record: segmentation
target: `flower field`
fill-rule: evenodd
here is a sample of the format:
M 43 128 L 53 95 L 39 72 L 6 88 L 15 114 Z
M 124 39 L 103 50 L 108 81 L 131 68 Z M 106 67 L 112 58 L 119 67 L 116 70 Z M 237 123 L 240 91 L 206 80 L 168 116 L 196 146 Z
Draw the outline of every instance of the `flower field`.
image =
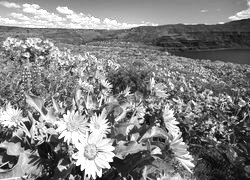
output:
M 22 39 L 9 37 L 2 43 L 0 60 L 0 179 L 16 178 L 23 179 L 70 179 L 139 180 L 226 179 L 234 180 L 250 178 L 250 66 L 206 60 L 196 60 L 174 56 L 153 47 L 137 44 L 117 41 L 107 42 L 94 42 L 79 46 L 58 43 L 43 39 L 35 38 Z

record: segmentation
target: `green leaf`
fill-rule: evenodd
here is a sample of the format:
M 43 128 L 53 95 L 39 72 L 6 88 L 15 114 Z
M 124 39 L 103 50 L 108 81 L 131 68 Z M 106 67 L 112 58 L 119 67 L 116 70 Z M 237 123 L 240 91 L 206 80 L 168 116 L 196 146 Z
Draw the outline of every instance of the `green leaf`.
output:
M 168 174 L 172 172 L 174 172 L 174 166 L 175 168 L 174 161 L 172 160 L 164 161 L 163 159 L 157 158 L 158 159 L 154 159 L 154 160 L 151 164 L 147 166 L 147 176 L 154 177 L 153 179 L 155 178 L 156 180 L 156 172 L 166 172 L 164 173 Z
M 143 145 L 136 142 L 137 141 L 132 141 L 127 143 L 126 141 L 119 141 L 116 147 L 115 146 L 115 150 L 114 152 L 118 158 L 123 159 L 129 154 L 133 154 L 141 151 L 147 150 L 147 146 L 143 146 Z
M 79 103 L 81 98 L 81 89 L 78 88 L 75 93 L 75 97 L 74 97 L 77 104 L 79 107 Z
M 129 121 L 128 125 L 126 129 L 126 135 L 128 135 L 132 129 L 136 126 L 139 128 L 140 124 L 139 125 L 138 117 L 137 116 L 133 116 Z
M 32 154 L 30 150 L 25 150 L 22 148 L 21 147 L 20 143 L 9 143 L 7 142 L 3 145 L 7 152 L 6 154 L 1 153 L 0 155 L 0 159 L 7 159 L 7 161 L 10 157 L 9 155 L 18 157 L 18 160 L 16 164 L 14 164 L 14 166 L 9 169 L 1 169 L 0 167 L 0 177 L 4 179 L 16 177 L 21 177 L 27 175 L 27 174 L 34 179 L 39 176 L 42 175 L 42 167 L 37 164 L 34 164 L 32 161 Z M 34 153 L 33 156 L 35 156 Z
M 92 110 L 96 109 L 96 103 L 95 103 L 91 94 L 88 94 L 87 97 L 85 104 L 85 105 L 88 110 Z
M 46 134 L 47 133 L 51 135 L 56 135 L 57 133 L 57 131 L 53 128 L 49 128 L 46 130 Z
M 40 114 L 45 116 L 48 112 L 44 106 L 44 102 L 43 99 L 37 96 L 27 95 L 29 94 L 25 93 L 26 101 L 29 105 L 35 108 Z
M 20 130 L 24 131 L 22 132 L 25 133 L 25 135 L 29 137 L 30 139 L 31 135 L 25 124 L 21 121 L 21 123 L 20 121 L 21 126 L 19 130 Z M 19 135 L 19 137 L 20 137 L 20 136 Z
M 49 109 L 49 111 L 44 107 L 44 103 L 43 99 L 37 96 L 27 95 L 29 94 L 25 93 L 26 99 L 26 101 L 29 105 L 33 107 L 40 113 L 42 120 L 44 120 L 48 123 L 53 123 L 57 120 L 56 119 L 54 115 L 55 110 L 53 109 Z
M 148 153 L 144 153 L 138 152 L 139 153 L 131 154 L 130 154 L 125 158 L 121 160 L 121 159 L 115 157 L 114 159 L 113 166 L 120 172 L 123 177 L 127 177 L 128 175 L 133 173 L 133 179 L 140 179 L 141 175 L 141 171 L 144 166 L 145 168 L 145 165 L 148 165 L 152 163 L 153 159 Z
M 3 148 L 7 150 L 7 155 L 15 156 L 19 156 L 20 155 L 21 147 L 21 143 L 19 142 L 16 143 L 4 141 L 4 142 L 0 144 L 0 148 Z
M 124 119 L 125 117 L 126 119 L 127 112 L 131 111 L 130 110 L 130 106 L 132 106 L 128 103 L 124 103 L 118 107 L 123 111 L 115 118 L 115 122 L 118 122 Z
M 60 107 L 53 97 L 52 98 L 53 107 L 55 111 L 55 113 L 62 113 L 65 111 L 63 110 L 65 109 L 61 108 Z
M 148 130 L 146 132 L 140 139 L 139 142 L 144 141 L 142 140 L 148 139 L 153 137 L 157 137 L 162 138 L 166 140 L 170 139 L 169 138 L 169 137 L 168 133 L 164 130 L 158 127 L 154 126 L 152 127 Z
M 126 137 L 125 133 L 127 125 L 126 124 L 128 123 L 120 123 L 111 128 L 111 132 L 112 130 L 111 135 L 112 137 L 110 138 L 113 138 L 117 140 L 117 141 L 126 140 L 127 137 Z
M 72 170 L 75 165 L 74 164 L 70 162 L 69 158 L 65 157 L 67 158 L 60 159 L 57 166 L 55 170 L 55 173 L 52 179 L 64 179 L 70 174 Z

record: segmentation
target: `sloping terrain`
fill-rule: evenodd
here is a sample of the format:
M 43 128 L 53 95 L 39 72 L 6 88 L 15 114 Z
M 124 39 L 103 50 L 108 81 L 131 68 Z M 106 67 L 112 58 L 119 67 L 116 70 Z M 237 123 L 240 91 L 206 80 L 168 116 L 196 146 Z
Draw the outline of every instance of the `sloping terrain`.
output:
M 22 44 L 28 42 L 9 38 L 9 42 L 5 42 L 6 48 L 0 56 L 0 83 L 0 103 L 2 107 L 9 102 L 18 107 L 28 110 L 27 103 L 35 108 L 39 113 L 35 112 L 30 117 L 33 122 L 42 122 L 35 127 L 40 130 L 45 128 L 45 133 L 52 133 L 49 124 L 41 120 L 39 114 L 45 117 L 58 109 L 58 120 L 70 108 L 90 108 L 89 114 L 98 112 L 95 107 L 108 107 L 113 115 L 108 116 L 111 123 L 119 120 L 113 118 L 122 118 L 121 124 L 113 126 L 114 137 L 119 141 L 130 140 L 136 142 L 141 142 L 141 137 L 150 137 L 152 146 L 159 145 L 163 158 L 159 161 L 159 156 L 155 161 L 151 160 L 143 174 L 153 175 L 157 172 L 178 173 L 186 179 L 226 179 L 230 180 L 247 179 L 250 175 L 249 151 L 250 143 L 250 66 L 216 61 L 212 62 L 208 60 L 196 60 L 174 56 L 166 52 L 160 51 L 153 46 L 147 46 L 142 43 L 137 43 L 113 41 L 91 42 L 81 45 L 76 45 L 60 43 L 56 43 L 56 47 L 50 42 L 37 43 L 44 47 L 35 46 L 29 47 Z M 127 177 L 129 173 L 134 174 L 134 180 L 138 178 L 148 160 L 140 162 L 143 157 L 138 151 L 145 151 L 145 147 L 137 146 L 129 149 L 117 143 L 116 153 L 122 158 L 129 153 L 128 158 L 123 160 L 115 158 L 112 166 L 115 173 L 105 173 L 106 179 L 118 179 L 118 172 Z M 48 141 L 49 148 L 38 145 L 38 155 L 34 154 L 37 159 L 46 160 L 48 175 L 44 173 L 39 174 L 50 177 L 56 175 L 62 175 L 61 171 L 53 169 L 61 165 L 58 160 L 62 157 L 69 156 L 69 149 L 65 149 L 61 141 L 56 141 L 50 137 Z M 104 93 L 107 88 L 114 96 L 105 100 L 109 104 L 98 105 L 99 93 Z M 178 130 L 182 138 L 175 141 L 173 136 L 154 136 L 160 129 L 168 133 Z M 139 117 L 138 122 L 131 121 L 131 115 L 136 114 L 131 111 L 127 112 L 127 107 L 134 104 Z M 34 144 L 45 141 L 43 133 L 35 133 Z M 157 127 L 163 127 L 150 132 L 150 135 L 140 134 L 150 126 Z M 1 139 L 12 137 L 7 134 L 9 128 L 0 129 Z M 83 172 L 68 169 L 64 177 L 72 173 L 74 175 Z M 188 170 L 193 169 L 193 175 L 186 173 L 181 164 Z M 128 134 L 124 127 L 130 127 L 131 123 L 133 128 Z M 96 89 L 92 90 L 92 84 L 101 83 L 95 86 L 103 91 Z M 33 125 L 28 125 L 29 130 L 33 133 Z M 80 102 L 80 98 L 82 92 L 86 94 Z M 9 123 L 4 118 L 0 123 Z M 65 168 L 73 162 L 67 161 Z M 96 73 L 95 69 L 106 71 Z M 11 165 L 4 170 L 13 169 Z M 128 92 L 133 95 L 126 98 Z M 34 100 L 30 96 L 25 93 L 30 92 Z M 47 120 L 53 119 L 54 113 Z M 54 110 L 46 110 L 53 106 Z M 111 102 L 117 97 L 116 103 Z M 0 160 L 5 164 L 4 157 Z M 61 106 L 65 109 L 59 112 Z M 170 139 L 170 145 L 165 143 Z M 62 151 L 57 146 L 63 147 Z M 59 104 L 55 104 L 54 98 Z M 192 157 L 186 154 L 190 152 Z M 161 110 L 164 105 L 165 111 Z M 2 114 L 5 110 L 0 109 Z M 71 30 L 68 34 L 72 35 Z M 91 90 L 91 99 L 89 96 Z M 135 101 L 130 103 L 126 101 Z
M 157 27 L 150 26 L 136 27 L 136 28 L 120 30 L 98 30 L 90 29 L 86 30 L 82 29 L 38 29 L 11 27 L 0 27 L 0 40 L 3 40 L 10 36 L 15 37 L 15 36 L 24 37 L 42 37 L 51 39 L 57 42 L 78 45 L 84 44 L 89 42 L 102 41 L 112 41 L 117 40 L 121 41 L 143 43 L 149 45 L 158 46 L 165 50 L 175 51 L 176 50 L 203 50 L 208 49 L 231 48 L 250 48 L 250 19 L 244 19 L 246 20 L 234 21 L 225 24 L 209 25 L 205 25 L 201 24 L 197 25 L 185 25 L 181 24 L 156 26 Z

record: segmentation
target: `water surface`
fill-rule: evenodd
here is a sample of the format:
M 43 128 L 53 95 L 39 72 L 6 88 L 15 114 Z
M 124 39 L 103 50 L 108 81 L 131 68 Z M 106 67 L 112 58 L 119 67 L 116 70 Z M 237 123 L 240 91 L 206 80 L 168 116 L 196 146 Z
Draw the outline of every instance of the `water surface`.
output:
M 174 55 L 186 57 L 194 59 L 208 59 L 214 61 L 220 61 L 236 63 L 242 64 L 246 64 L 250 65 L 250 49 L 244 50 L 240 49 L 236 49 L 234 50 L 218 50 L 200 51 L 195 51 L 177 52 L 171 52 L 171 54 L 175 54 Z

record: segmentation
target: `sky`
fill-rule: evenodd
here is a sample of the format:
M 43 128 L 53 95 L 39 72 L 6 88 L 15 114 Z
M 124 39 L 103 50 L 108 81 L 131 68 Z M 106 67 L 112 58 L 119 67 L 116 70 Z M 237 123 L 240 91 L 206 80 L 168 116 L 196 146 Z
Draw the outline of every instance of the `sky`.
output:
M 122 29 L 148 25 L 155 26 L 159 25 L 183 23 L 184 24 L 222 24 L 230 21 L 250 18 L 250 0 L 32 0 L 10 0 L 2 1 L 0 0 L 0 25 L 11 26 L 49 28 L 62 28 L 85 29 Z

